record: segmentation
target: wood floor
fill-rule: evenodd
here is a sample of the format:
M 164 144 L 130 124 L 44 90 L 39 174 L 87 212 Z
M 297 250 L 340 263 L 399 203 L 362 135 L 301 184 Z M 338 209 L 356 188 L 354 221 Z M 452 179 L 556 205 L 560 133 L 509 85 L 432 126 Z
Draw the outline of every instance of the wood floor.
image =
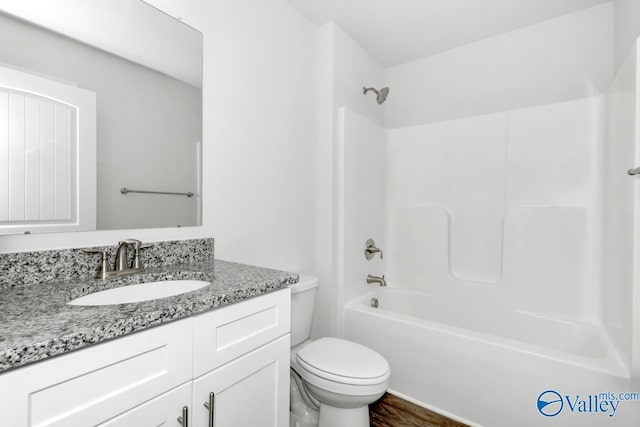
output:
M 386 393 L 382 398 L 370 405 L 370 419 L 371 427 L 469 427 L 464 424 L 450 419 L 431 411 L 416 405 L 391 394 Z

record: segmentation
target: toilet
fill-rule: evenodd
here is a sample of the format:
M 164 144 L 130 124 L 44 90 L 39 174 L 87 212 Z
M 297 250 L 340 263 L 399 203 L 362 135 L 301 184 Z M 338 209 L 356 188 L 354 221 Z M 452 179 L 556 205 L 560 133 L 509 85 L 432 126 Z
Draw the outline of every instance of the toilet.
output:
M 373 350 L 357 343 L 342 339 L 326 337 L 313 341 L 309 339 L 318 282 L 317 278 L 310 276 L 300 276 L 299 282 L 291 286 L 291 338 L 290 427 L 370 427 L 368 405 L 381 397 L 389 386 L 390 369 L 388 363 L 382 356 Z

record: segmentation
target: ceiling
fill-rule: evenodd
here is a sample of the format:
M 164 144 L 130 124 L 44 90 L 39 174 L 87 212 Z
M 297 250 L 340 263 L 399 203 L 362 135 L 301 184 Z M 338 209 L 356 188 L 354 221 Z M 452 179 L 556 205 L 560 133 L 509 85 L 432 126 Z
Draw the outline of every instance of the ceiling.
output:
M 312 21 L 319 25 L 332 21 L 336 22 L 353 37 L 383 66 L 389 67 L 427 56 L 499 34 L 609 1 L 605 0 L 287 0 Z

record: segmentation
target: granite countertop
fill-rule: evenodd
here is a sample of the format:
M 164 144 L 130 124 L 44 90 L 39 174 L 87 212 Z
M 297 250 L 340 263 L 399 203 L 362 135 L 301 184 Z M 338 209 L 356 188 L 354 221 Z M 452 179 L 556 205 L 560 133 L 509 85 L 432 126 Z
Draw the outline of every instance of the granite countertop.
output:
M 53 281 L 31 286 L 16 287 L 0 290 L 0 373 L 14 368 L 165 323 L 201 313 L 256 296 L 285 288 L 298 280 L 298 274 L 215 260 L 215 276 L 212 262 L 184 265 L 152 267 L 142 273 L 122 278 L 103 280 L 96 279 Z M 130 284 L 172 279 L 177 280 L 205 280 L 212 284 L 194 292 L 145 302 L 102 306 L 74 306 L 65 304 L 74 298 L 98 291 Z

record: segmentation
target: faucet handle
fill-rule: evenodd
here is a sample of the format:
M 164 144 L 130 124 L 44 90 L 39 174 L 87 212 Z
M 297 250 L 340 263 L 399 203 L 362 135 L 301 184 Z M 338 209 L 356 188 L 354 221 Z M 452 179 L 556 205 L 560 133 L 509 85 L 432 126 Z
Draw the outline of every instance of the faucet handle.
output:
M 108 250 L 92 247 L 88 248 L 82 248 L 81 251 L 87 254 L 101 254 L 106 252 Z
M 134 251 L 134 255 L 131 267 L 133 269 L 137 269 L 141 271 L 142 271 L 144 266 L 143 266 L 141 261 L 140 260 L 140 250 L 142 249 L 146 249 L 152 247 L 152 245 L 150 244 L 142 244 L 142 242 L 136 240 L 135 242 Z
M 108 249 L 90 248 L 85 248 L 81 250 L 87 254 L 101 254 L 101 260 L 96 272 L 95 278 L 104 278 L 108 272 L 112 271 L 111 267 L 108 261 Z
M 365 247 L 365 251 L 364 249 L 366 260 L 370 260 L 374 257 L 375 253 L 380 253 L 380 258 L 383 259 L 383 251 L 377 247 L 375 241 L 372 239 L 368 239 L 366 242 Z

